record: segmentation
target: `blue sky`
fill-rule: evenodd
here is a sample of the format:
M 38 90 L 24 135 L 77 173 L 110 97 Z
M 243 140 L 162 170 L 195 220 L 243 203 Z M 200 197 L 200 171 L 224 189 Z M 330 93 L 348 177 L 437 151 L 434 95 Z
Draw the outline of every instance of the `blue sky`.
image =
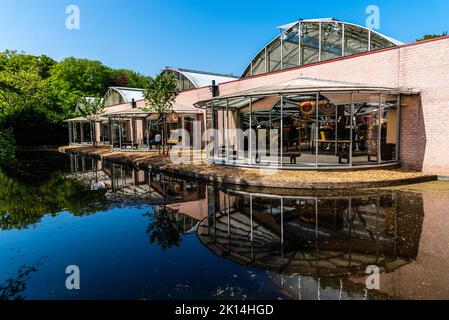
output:
M 278 33 L 276 27 L 302 18 L 313 18 L 332 17 L 345 21 L 365 25 L 367 6 L 373 4 L 379 6 L 381 13 L 381 32 L 404 42 L 411 42 L 423 34 L 449 31 L 449 0 L 416 1 L 412 0 L 359 0 L 308 1 L 228 0 L 217 1 L 211 0 L 69 0 L 0 0 L 0 50 L 12 49 L 34 54 L 45 54 L 57 60 L 70 56 L 100 60 L 107 65 L 116 68 L 127 68 L 152 76 L 165 66 L 172 66 L 240 75 L 248 63 L 259 50 Z M 81 30 L 69 30 L 65 28 L 66 7 L 71 4 L 79 6 L 81 13 Z

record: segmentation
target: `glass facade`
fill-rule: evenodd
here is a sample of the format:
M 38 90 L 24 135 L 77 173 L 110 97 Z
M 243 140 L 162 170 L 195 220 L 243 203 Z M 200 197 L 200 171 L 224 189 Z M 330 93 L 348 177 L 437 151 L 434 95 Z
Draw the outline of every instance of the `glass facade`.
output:
M 281 36 L 282 42 L 282 69 L 285 69 L 294 67 L 299 66 L 298 49 L 299 51 L 299 39 L 298 26 L 296 26 L 286 32 Z
M 194 84 L 184 75 L 181 73 L 174 70 L 169 69 L 165 69 L 162 74 L 165 75 L 172 75 L 174 76 L 176 81 L 177 81 L 177 87 L 180 92 L 182 91 L 194 89 L 196 88 Z
M 321 23 L 321 44 L 322 42 L 321 49 L 321 60 L 328 60 L 336 58 L 342 57 L 343 53 L 342 39 L 343 35 L 343 26 L 341 23 L 332 22 L 328 23 Z
M 120 93 L 115 90 L 110 89 L 110 90 L 107 91 L 104 98 L 105 102 L 104 102 L 106 107 L 111 106 L 122 104 L 127 102 L 125 100 L 123 97 Z
M 291 168 L 314 168 L 370 166 L 378 166 L 399 161 L 398 153 L 399 139 L 399 96 L 380 92 L 324 92 L 308 94 L 295 94 L 247 97 L 216 100 L 207 105 L 208 120 L 207 129 L 215 129 L 214 152 L 207 152 L 208 161 L 231 165 Z
M 300 54 L 301 64 L 304 65 L 320 61 L 319 60 L 320 36 L 320 23 L 301 23 L 300 26 L 301 34 L 300 32 L 301 45 L 301 49 Z
M 391 47 L 396 45 L 392 40 L 366 28 L 338 21 L 328 20 L 321 21 L 299 21 L 262 49 L 251 62 L 243 74 L 243 78 L 247 77 L 309 64 L 370 51 Z
M 281 39 L 279 38 L 272 42 L 267 48 L 267 54 L 268 72 L 270 72 L 277 71 L 281 69 L 281 61 L 282 61 L 281 57 L 282 53 L 281 44 Z

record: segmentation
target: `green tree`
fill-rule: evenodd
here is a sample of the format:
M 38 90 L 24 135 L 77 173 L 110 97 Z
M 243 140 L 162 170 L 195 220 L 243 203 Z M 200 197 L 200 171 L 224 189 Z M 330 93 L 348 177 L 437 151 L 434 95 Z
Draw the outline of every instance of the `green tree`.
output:
M 41 109 L 50 102 L 49 87 L 47 82 L 43 79 L 41 75 L 46 73 L 51 64 L 48 58 L 36 57 L 29 55 L 22 54 L 12 51 L 0 52 L 0 106 L 2 115 L 9 114 L 18 110 L 27 109 Z
M 76 106 L 82 97 L 91 96 L 102 96 L 113 83 L 112 70 L 98 61 L 93 61 L 85 59 L 78 59 L 71 57 L 63 60 L 55 65 L 51 70 L 51 75 L 49 79 L 53 94 L 59 104 L 63 110 L 63 114 L 64 118 L 74 117 L 76 110 Z
M 422 37 L 417 39 L 416 41 L 419 41 L 428 40 L 440 37 L 447 36 L 448 34 L 447 30 L 446 32 L 444 32 L 440 34 L 427 34 L 423 36 Z
M 103 98 L 97 97 L 82 97 L 80 101 L 77 106 L 77 110 L 79 115 L 87 119 L 91 126 L 94 138 L 92 139 L 94 148 L 96 148 L 96 123 L 99 122 L 106 109 Z
M 158 114 L 159 118 L 163 125 L 162 139 L 163 143 L 163 155 L 165 152 L 167 141 L 167 115 L 173 113 L 173 104 L 179 94 L 176 81 L 173 75 L 167 75 L 159 74 L 158 76 L 149 80 L 146 90 L 144 94 L 145 100 L 145 104 L 144 111 L 152 112 Z
M 144 88 L 146 87 L 149 80 L 149 77 L 147 77 L 133 71 L 128 70 L 124 69 L 118 69 L 113 71 L 114 82 L 114 86 L 124 87 L 139 88 Z
M 13 128 L 16 142 L 20 145 L 26 145 L 59 144 L 67 142 L 67 127 L 62 121 L 76 116 L 76 106 L 82 97 L 94 97 L 103 96 L 110 86 L 123 86 L 144 88 L 149 78 L 135 72 L 124 69 L 115 70 L 104 65 L 99 61 L 70 57 L 58 62 L 45 55 L 37 56 L 7 50 L 0 53 L 0 128 Z

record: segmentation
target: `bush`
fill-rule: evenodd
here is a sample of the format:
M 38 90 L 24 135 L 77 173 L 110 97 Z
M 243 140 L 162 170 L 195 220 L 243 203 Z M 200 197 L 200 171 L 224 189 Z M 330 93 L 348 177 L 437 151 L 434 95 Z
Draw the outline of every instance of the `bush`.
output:
M 13 131 L 12 129 L 0 129 L 0 166 L 8 166 L 15 162 L 15 151 L 16 146 L 15 145 L 15 141 Z
M 26 109 L 18 110 L 4 116 L 0 120 L 0 126 L 4 128 L 12 128 L 14 133 L 15 141 L 16 146 L 32 146 L 55 145 L 66 145 L 68 142 L 68 131 L 67 124 L 51 121 L 44 112 L 28 108 Z

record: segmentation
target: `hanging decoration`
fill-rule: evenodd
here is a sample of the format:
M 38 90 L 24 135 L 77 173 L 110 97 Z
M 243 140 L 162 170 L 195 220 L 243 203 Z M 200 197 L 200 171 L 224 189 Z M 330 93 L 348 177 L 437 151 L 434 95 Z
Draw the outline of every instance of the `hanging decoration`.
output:
M 177 122 L 179 117 L 177 113 L 173 113 L 171 114 L 170 114 L 168 118 L 168 122 Z
M 335 114 L 336 110 L 336 106 L 328 100 L 320 100 L 319 103 L 319 112 L 325 116 L 329 116 Z M 310 116 L 314 114 L 316 111 L 316 101 L 304 101 L 299 104 L 300 110 L 302 114 L 306 116 Z
M 307 101 L 300 103 L 300 105 L 299 105 L 301 113 L 306 116 L 310 116 L 314 114 L 316 110 L 316 102 L 310 101 Z
M 320 107 L 320 112 L 324 114 L 325 115 L 329 116 L 335 114 L 336 110 L 336 109 L 335 105 L 329 102 L 326 103 Z

